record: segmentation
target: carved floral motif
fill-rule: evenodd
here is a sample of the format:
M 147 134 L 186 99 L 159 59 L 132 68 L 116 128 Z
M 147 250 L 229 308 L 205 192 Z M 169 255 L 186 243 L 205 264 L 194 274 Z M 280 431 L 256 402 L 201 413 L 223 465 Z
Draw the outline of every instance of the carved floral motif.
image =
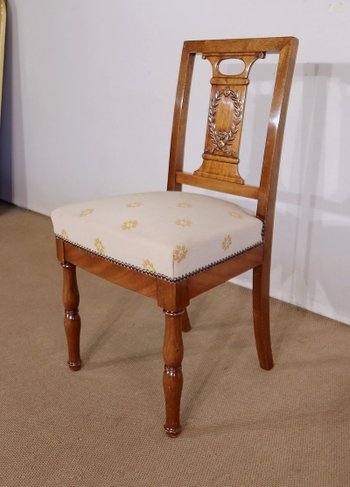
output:
M 213 146 L 205 149 L 205 152 L 210 153 L 221 152 L 228 156 L 235 156 L 235 153 L 230 148 L 230 147 L 234 140 L 236 133 L 238 132 L 239 126 L 242 120 L 243 110 L 243 103 L 241 99 L 240 93 L 226 87 L 225 89 L 217 92 L 216 93 L 212 100 L 209 108 L 208 123 L 208 130 Z M 233 117 L 231 127 L 229 131 L 222 130 L 218 131 L 216 129 L 216 116 L 219 104 L 223 98 L 230 98 L 233 103 Z

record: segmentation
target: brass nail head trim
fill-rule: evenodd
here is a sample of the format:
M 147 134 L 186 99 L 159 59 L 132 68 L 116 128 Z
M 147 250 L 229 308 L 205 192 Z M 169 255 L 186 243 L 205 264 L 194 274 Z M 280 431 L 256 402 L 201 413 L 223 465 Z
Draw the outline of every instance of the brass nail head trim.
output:
M 65 318 L 69 320 L 75 320 L 79 318 L 79 311 L 77 310 L 65 310 Z
M 166 433 L 169 437 L 177 437 L 181 431 L 181 426 L 180 426 L 176 428 L 170 427 L 166 427 L 168 426 L 164 425 L 164 429 Z
M 81 367 L 81 361 L 75 362 L 71 361 L 67 361 L 67 363 L 70 369 L 75 370 L 79 370 Z
M 178 374 L 182 372 L 182 367 L 180 366 L 175 368 L 173 367 L 169 367 L 165 365 L 164 368 L 164 372 L 167 376 L 174 377 L 178 375 Z
M 172 311 L 164 309 L 163 310 L 163 311 L 167 316 L 174 317 L 182 315 L 185 311 L 185 309 L 181 309 L 177 311 Z

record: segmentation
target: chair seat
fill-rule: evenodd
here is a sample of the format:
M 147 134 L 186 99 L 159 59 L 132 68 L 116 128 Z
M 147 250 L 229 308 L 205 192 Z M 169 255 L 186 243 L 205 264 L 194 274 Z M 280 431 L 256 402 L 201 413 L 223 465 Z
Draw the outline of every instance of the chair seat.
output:
M 214 265 L 262 243 L 262 222 L 247 210 L 231 202 L 199 194 L 168 191 L 137 194 L 130 194 L 65 206 L 53 211 L 51 216 L 56 236 L 100 256 L 131 268 L 173 281 L 178 281 Z

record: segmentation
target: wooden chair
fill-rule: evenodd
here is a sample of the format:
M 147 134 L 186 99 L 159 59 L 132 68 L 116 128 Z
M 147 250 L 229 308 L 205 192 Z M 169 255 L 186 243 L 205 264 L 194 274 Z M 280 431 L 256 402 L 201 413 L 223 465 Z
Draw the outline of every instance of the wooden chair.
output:
M 143 295 L 153 298 L 165 313 L 164 360 L 165 364 L 163 378 L 166 412 L 165 432 L 173 438 L 180 433 L 180 400 L 183 382 L 181 366 L 183 355 L 182 332 L 191 329 L 186 309 L 192 298 L 248 270 L 253 268 L 253 310 L 256 345 L 261 368 L 268 370 L 273 367 L 269 326 L 269 295 L 270 263 L 277 181 L 288 101 L 298 42 L 294 37 L 236 40 L 186 41 L 183 48 L 176 99 L 173 126 L 167 191 L 122 196 L 67 206 L 53 211 L 52 218 L 56 237 L 58 258 L 62 265 L 64 278 L 63 297 L 70 369 L 77 370 L 81 367 L 79 347 L 80 321 L 78 309 L 79 295 L 76 277 L 76 266 Z M 279 55 L 259 187 L 245 185 L 239 173 L 239 150 L 249 75 L 252 65 L 271 52 Z M 202 166 L 192 174 L 183 171 L 185 133 L 192 73 L 196 53 L 211 63 L 212 70 L 210 103 Z M 229 201 L 210 196 L 181 192 L 183 184 L 250 198 L 257 200 L 256 216 Z M 244 62 L 244 70 L 238 75 L 223 75 L 219 64 L 226 59 L 238 59 Z

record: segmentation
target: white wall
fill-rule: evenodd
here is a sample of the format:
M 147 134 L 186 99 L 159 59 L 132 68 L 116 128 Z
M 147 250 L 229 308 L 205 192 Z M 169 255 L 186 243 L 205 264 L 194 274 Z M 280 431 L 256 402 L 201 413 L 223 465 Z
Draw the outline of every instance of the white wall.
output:
M 165 189 L 172 115 L 181 45 L 184 39 L 287 35 L 300 37 L 300 48 L 287 125 L 280 179 L 273 260 L 272 295 L 350 324 L 350 261 L 348 253 L 350 246 L 350 74 L 349 51 L 350 0 L 247 0 L 195 1 L 135 0 L 62 0 L 55 2 L 44 0 L 10 0 L 0 152 L 0 197 L 21 206 L 47 214 L 55 207 L 69 202 L 120 193 Z M 203 146 L 205 117 L 208 101 L 199 92 L 193 97 L 187 153 L 188 168 L 198 167 Z M 251 89 L 248 110 L 257 115 L 258 122 L 268 107 L 269 80 L 273 67 L 268 60 L 265 65 L 256 68 L 256 87 Z M 254 138 L 248 135 L 248 126 L 242 149 L 242 173 L 249 179 L 255 175 L 250 163 L 243 169 L 246 162 L 258 160 L 264 136 L 264 126 L 258 134 L 260 123 L 252 123 Z M 247 275 L 237 281 L 247 286 Z

